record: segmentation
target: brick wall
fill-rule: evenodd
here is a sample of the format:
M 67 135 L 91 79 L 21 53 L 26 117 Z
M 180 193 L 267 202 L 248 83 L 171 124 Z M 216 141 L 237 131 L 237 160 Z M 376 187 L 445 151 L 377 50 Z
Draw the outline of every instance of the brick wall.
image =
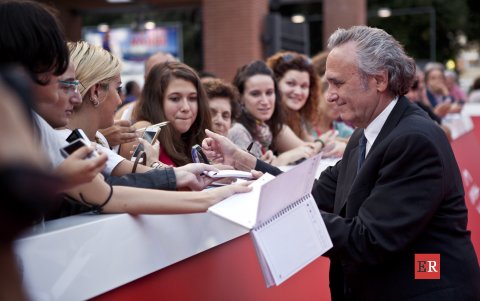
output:
M 204 70 L 212 72 L 228 81 L 232 80 L 237 68 L 255 59 L 262 59 L 262 47 L 261 36 L 264 26 L 264 19 L 268 12 L 268 0 L 203 0 L 203 34 Z
M 323 44 L 325 49 L 326 47 L 329 36 L 338 28 L 348 28 L 355 25 L 363 25 L 367 24 L 367 16 L 366 12 L 367 8 L 367 4 L 366 0 L 323 0 L 323 21 L 324 19 L 323 35 L 324 39 Z

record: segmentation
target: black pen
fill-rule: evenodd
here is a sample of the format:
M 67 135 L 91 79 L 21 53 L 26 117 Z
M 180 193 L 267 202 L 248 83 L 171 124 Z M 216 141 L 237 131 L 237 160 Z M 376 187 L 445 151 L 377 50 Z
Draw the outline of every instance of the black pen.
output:
M 250 150 L 252 149 L 254 142 L 251 142 L 247 148 L 247 152 L 251 154 Z

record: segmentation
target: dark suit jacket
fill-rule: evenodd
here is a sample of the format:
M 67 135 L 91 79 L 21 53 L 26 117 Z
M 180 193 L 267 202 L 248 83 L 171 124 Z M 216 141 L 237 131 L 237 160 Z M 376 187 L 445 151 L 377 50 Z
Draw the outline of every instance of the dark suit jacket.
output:
M 349 141 L 342 160 L 336 165 L 325 170 L 315 183 L 312 192 L 320 209 L 334 246 L 326 255 L 331 258 L 330 283 L 333 300 L 480 300 L 480 275 L 478 261 L 467 230 L 467 214 L 461 177 L 453 152 L 442 130 L 417 106 L 409 102 L 405 97 L 401 97 L 374 142 L 357 176 L 357 144 L 363 129 L 357 129 Z M 414 256 L 418 253 L 440 253 L 441 280 L 414 280 Z

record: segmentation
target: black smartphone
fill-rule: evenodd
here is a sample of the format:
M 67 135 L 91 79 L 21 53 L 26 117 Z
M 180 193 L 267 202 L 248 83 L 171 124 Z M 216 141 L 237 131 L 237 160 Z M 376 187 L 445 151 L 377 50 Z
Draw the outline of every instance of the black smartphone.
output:
M 70 143 L 73 142 L 78 139 L 82 139 L 86 142 L 88 143 L 90 142 L 87 136 L 82 129 L 74 129 L 70 135 L 66 138 L 66 141 Z
M 200 145 L 197 144 L 193 146 L 191 150 L 192 159 L 194 163 L 201 163 L 210 164 L 210 163 L 207 157 L 204 153 Z
M 84 146 L 88 146 L 88 144 L 83 140 L 85 139 L 77 139 L 66 146 L 60 149 L 60 152 L 63 157 L 66 158 L 74 152 L 80 148 Z M 93 151 L 85 158 L 91 158 L 97 156 L 97 152 Z
M 297 165 L 301 163 L 307 159 L 304 157 L 303 157 L 287 165 Z

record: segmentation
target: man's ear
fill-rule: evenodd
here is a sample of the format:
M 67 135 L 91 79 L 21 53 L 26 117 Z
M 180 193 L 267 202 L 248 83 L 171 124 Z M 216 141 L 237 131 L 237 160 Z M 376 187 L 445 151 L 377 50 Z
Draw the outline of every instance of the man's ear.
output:
M 382 92 L 383 92 L 388 88 L 389 78 L 388 71 L 386 70 L 384 70 L 374 76 L 377 91 Z

